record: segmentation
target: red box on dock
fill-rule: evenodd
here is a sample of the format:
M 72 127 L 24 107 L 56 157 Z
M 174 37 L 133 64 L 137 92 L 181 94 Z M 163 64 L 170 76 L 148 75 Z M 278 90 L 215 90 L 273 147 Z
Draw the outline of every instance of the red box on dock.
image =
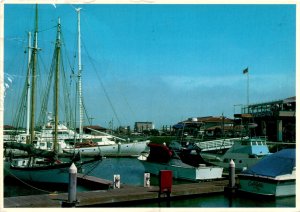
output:
M 172 187 L 172 171 L 168 170 L 160 170 L 160 174 L 159 176 L 160 180 L 159 183 L 160 189 L 160 193 L 167 192 L 171 193 Z

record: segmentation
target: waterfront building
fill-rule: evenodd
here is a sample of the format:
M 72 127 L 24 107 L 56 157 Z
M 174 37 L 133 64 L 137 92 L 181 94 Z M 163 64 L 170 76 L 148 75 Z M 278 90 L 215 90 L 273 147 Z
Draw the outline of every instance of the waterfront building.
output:
M 174 129 L 178 131 L 178 133 L 182 133 L 187 136 L 189 135 L 195 137 L 207 136 L 208 137 L 214 137 L 229 136 L 229 137 L 233 136 L 238 133 L 239 135 L 240 130 L 239 128 L 234 126 L 234 120 L 223 116 L 216 117 L 212 116 L 207 116 L 205 117 L 189 118 L 186 120 L 178 123 L 173 126 Z
M 296 97 L 291 97 L 285 99 L 273 101 L 254 104 L 251 104 L 242 108 L 241 114 L 235 114 L 235 118 L 241 118 L 241 122 L 246 123 L 256 123 L 257 125 L 254 132 L 256 136 L 267 136 L 269 140 L 274 141 L 295 142 L 296 116 Z

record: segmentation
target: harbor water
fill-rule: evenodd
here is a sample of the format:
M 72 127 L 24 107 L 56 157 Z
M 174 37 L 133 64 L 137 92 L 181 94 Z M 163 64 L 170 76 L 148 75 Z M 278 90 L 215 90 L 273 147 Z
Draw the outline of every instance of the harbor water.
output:
M 211 208 L 216 207 L 220 208 L 237 207 L 258 207 L 262 208 L 269 207 L 285 207 L 292 208 L 296 206 L 296 201 L 295 196 L 291 197 L 277 198 L 260 198 L 256 196 L 242 195 L 235 196 L 234 198 L 228 198 L 222 193 L 219 194 L 203 195 L 199 197 L 180 200 L 172 200 L 170 206 L 173 207 L 198 207 Z M 118 173 L 121 177 L 121 183 L 131 185 L 142 186 L 144 183 L 144 174 L 145 170 L 141 162 L 135 158 L 106 158 L 101 162 L 91 167 L 83 167 L 86 174 L 113 181 L 113 175 Z M 68 186 L 55 185 L 47 186 L 49 185 L 27 183 L 14 179 L 6 179 L 4 182 L 4 197 L 18 196 L 40 194 L 49 194 L 57 192 L 68 192 Z M 162 202 L 160 206 L 158 203 L 148 203 L 136 204 L 132 205 L 116 205 L 112 207 L 167 207 Z M 151 175 L 151 180 L 150 178 L 151 185 L 158 185 L 158 177 Z M 78 192 L 82 191 L 91 190 L 91 188 L 80 186 L 77 189 Z M 173 184 L 187 183 L 187 181 L 174 180 Z

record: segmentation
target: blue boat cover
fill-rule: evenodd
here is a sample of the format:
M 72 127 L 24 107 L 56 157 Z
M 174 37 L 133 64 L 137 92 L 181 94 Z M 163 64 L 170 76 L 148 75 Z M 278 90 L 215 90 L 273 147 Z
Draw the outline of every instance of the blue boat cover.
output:
M 295 159 L 296 154 L 295 149 L 284 149 L 282 150 L 265 157 L 259 162 L 254 165 L 241 173 L 242 174 L 260 175 L 261 176 L 271 177 L 275 178 L 277 176 L 287 174 L 291 174 L 296 164 L 296 157 Z

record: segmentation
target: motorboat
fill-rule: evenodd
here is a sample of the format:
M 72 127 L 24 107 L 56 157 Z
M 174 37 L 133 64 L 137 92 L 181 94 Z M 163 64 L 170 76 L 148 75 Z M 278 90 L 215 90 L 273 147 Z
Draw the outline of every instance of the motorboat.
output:
M 238 175 L 239 181 L 239 190 L 248 193 L 264 195 L 277 197 L 290 196 L 294 196 L 296 193 L 296 159 L 295 157 L 296 153 L 295 149 L 284 149 L 264 158 L 259 162 L 246 170 L 242 172 Z
M 176 153 L 176 152 L 171 149 L 164 144 L 149 143 L 150 151 L 148 157 L 141 159 L 141 161 L 145 168 L 145 172 L 148 172 L 155 175 L 159 175 L 161 170 L 169 170 L 173 172 L 172 176 L 176 179 L 180 179 L 192 181 L 197 181 L 218 179 L 222 178 L 223 168 L 214 166 L 206 166 L 205 164 L 201 164 L 197 167 L 192 166 L 184 163 Z
M 224 154 L 212 153 L 208 151 L 202 152 L 200 154 L 207 163 L 222 167 L 228 169 L 231 158 L 235 162 L 236 170 L 241 171 L 246 168 L 248 168 L 252 166 L 258 162 L 264 157 L 271 154 L 270 152 L 265 138 L 259 137 L 254 137 L 252 138 L 246 137 L 234 141 L 234 143 Z

